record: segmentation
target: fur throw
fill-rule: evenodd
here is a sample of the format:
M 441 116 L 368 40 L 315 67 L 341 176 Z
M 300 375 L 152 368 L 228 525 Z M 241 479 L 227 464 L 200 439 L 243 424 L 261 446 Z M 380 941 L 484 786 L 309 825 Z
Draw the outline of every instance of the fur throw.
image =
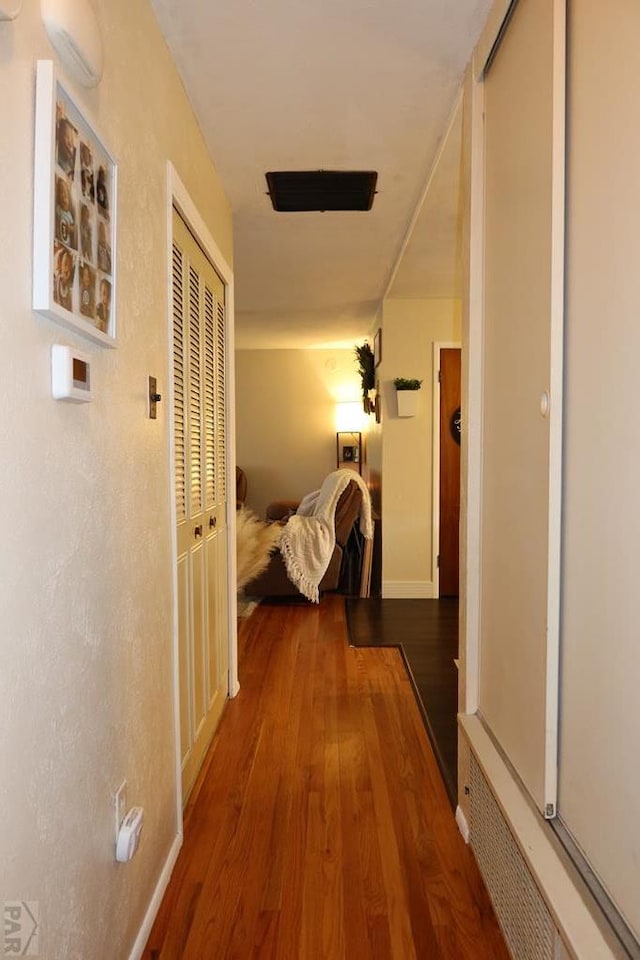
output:
M 259 519 L 254 512 L 242 506 L 236 513 L 237 590 L 239 590 L 265 570 L 268 565 L 271 555 L 277 547 L 282 535 L 283 527 L 276 523 L 267 523 Z

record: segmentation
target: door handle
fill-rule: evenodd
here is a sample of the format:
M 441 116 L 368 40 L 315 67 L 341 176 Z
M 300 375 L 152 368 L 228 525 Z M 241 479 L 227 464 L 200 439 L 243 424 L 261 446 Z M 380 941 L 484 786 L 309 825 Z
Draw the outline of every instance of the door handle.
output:
M 215 528 L 217 523 L 217 519 L 215 516 L 211 515 L 209 518 L 209 527 L 210 529 Z
M 203 533 L 203 529 L 202 525 L 199 525 L 194 528 L 194 535 L 197 539 L 197 537 L 201 537 Z

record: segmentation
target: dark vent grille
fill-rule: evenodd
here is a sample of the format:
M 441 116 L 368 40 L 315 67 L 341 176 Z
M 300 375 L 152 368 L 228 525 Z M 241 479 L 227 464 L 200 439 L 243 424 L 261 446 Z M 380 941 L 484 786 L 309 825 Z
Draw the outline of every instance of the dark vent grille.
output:
M 270 172 L 266 174 L 268 189 L 274 209 L 280 212 L 329 211 L 367 211 L 371 209 L 376 191 L 377 172 L 329 171 L 314 171 L 286 172 Z

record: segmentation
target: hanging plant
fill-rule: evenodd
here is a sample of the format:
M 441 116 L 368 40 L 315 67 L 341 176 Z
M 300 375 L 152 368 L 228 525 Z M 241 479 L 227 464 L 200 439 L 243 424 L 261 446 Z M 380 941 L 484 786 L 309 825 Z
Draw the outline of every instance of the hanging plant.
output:
M 422 380 L 416 379 L 398 377 L 394 379 L 393 383 L 397 391 L 415 391 L 420 389 L 422 384 Z
M 396 390 L 397 408 L 399 417 L 412 417 L 416 415 L 418 407 L 418 395 L 417 391 L 421 390 L 422 380 L 415 378 L 407 378 L 397 377 L 393 381 Z
M 367 341 L 361 345 L 357 345 L 354 350 L 358 364 L 358 368 L 362 386 L 362 392 L 365 412 L 369 412 L 369 391 L 375 389 L 375 375 L 374 354 L 372 349 Z

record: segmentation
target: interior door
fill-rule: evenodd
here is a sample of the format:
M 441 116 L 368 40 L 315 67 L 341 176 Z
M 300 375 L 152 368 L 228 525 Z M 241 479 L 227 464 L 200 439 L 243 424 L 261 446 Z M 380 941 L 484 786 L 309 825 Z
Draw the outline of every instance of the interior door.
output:
M 173 211 L 173 362 L 175 481 L 176 500 L 181 744 L 183 801 L 188 798 L 223 709 L 228 689 L 226 510 L 226 457 L 225 286 L 179 215 Z
M 518 0 L 484 78 L 485 182 L 483 400 L 481 580 L 480 712 L 544 815 L 554 816 L 557 784 L 557 713 L 561 470 L 564 202 L 565 11 L 563 0 Z
M 440 429 L 439 532 L 439 571 L 438 590 L 439 596 L 457 597 L 459 593 L 459 529 L 460 507 L 460 451 L 461 397 L 461 348 L 442 348 L 440 352 Z

